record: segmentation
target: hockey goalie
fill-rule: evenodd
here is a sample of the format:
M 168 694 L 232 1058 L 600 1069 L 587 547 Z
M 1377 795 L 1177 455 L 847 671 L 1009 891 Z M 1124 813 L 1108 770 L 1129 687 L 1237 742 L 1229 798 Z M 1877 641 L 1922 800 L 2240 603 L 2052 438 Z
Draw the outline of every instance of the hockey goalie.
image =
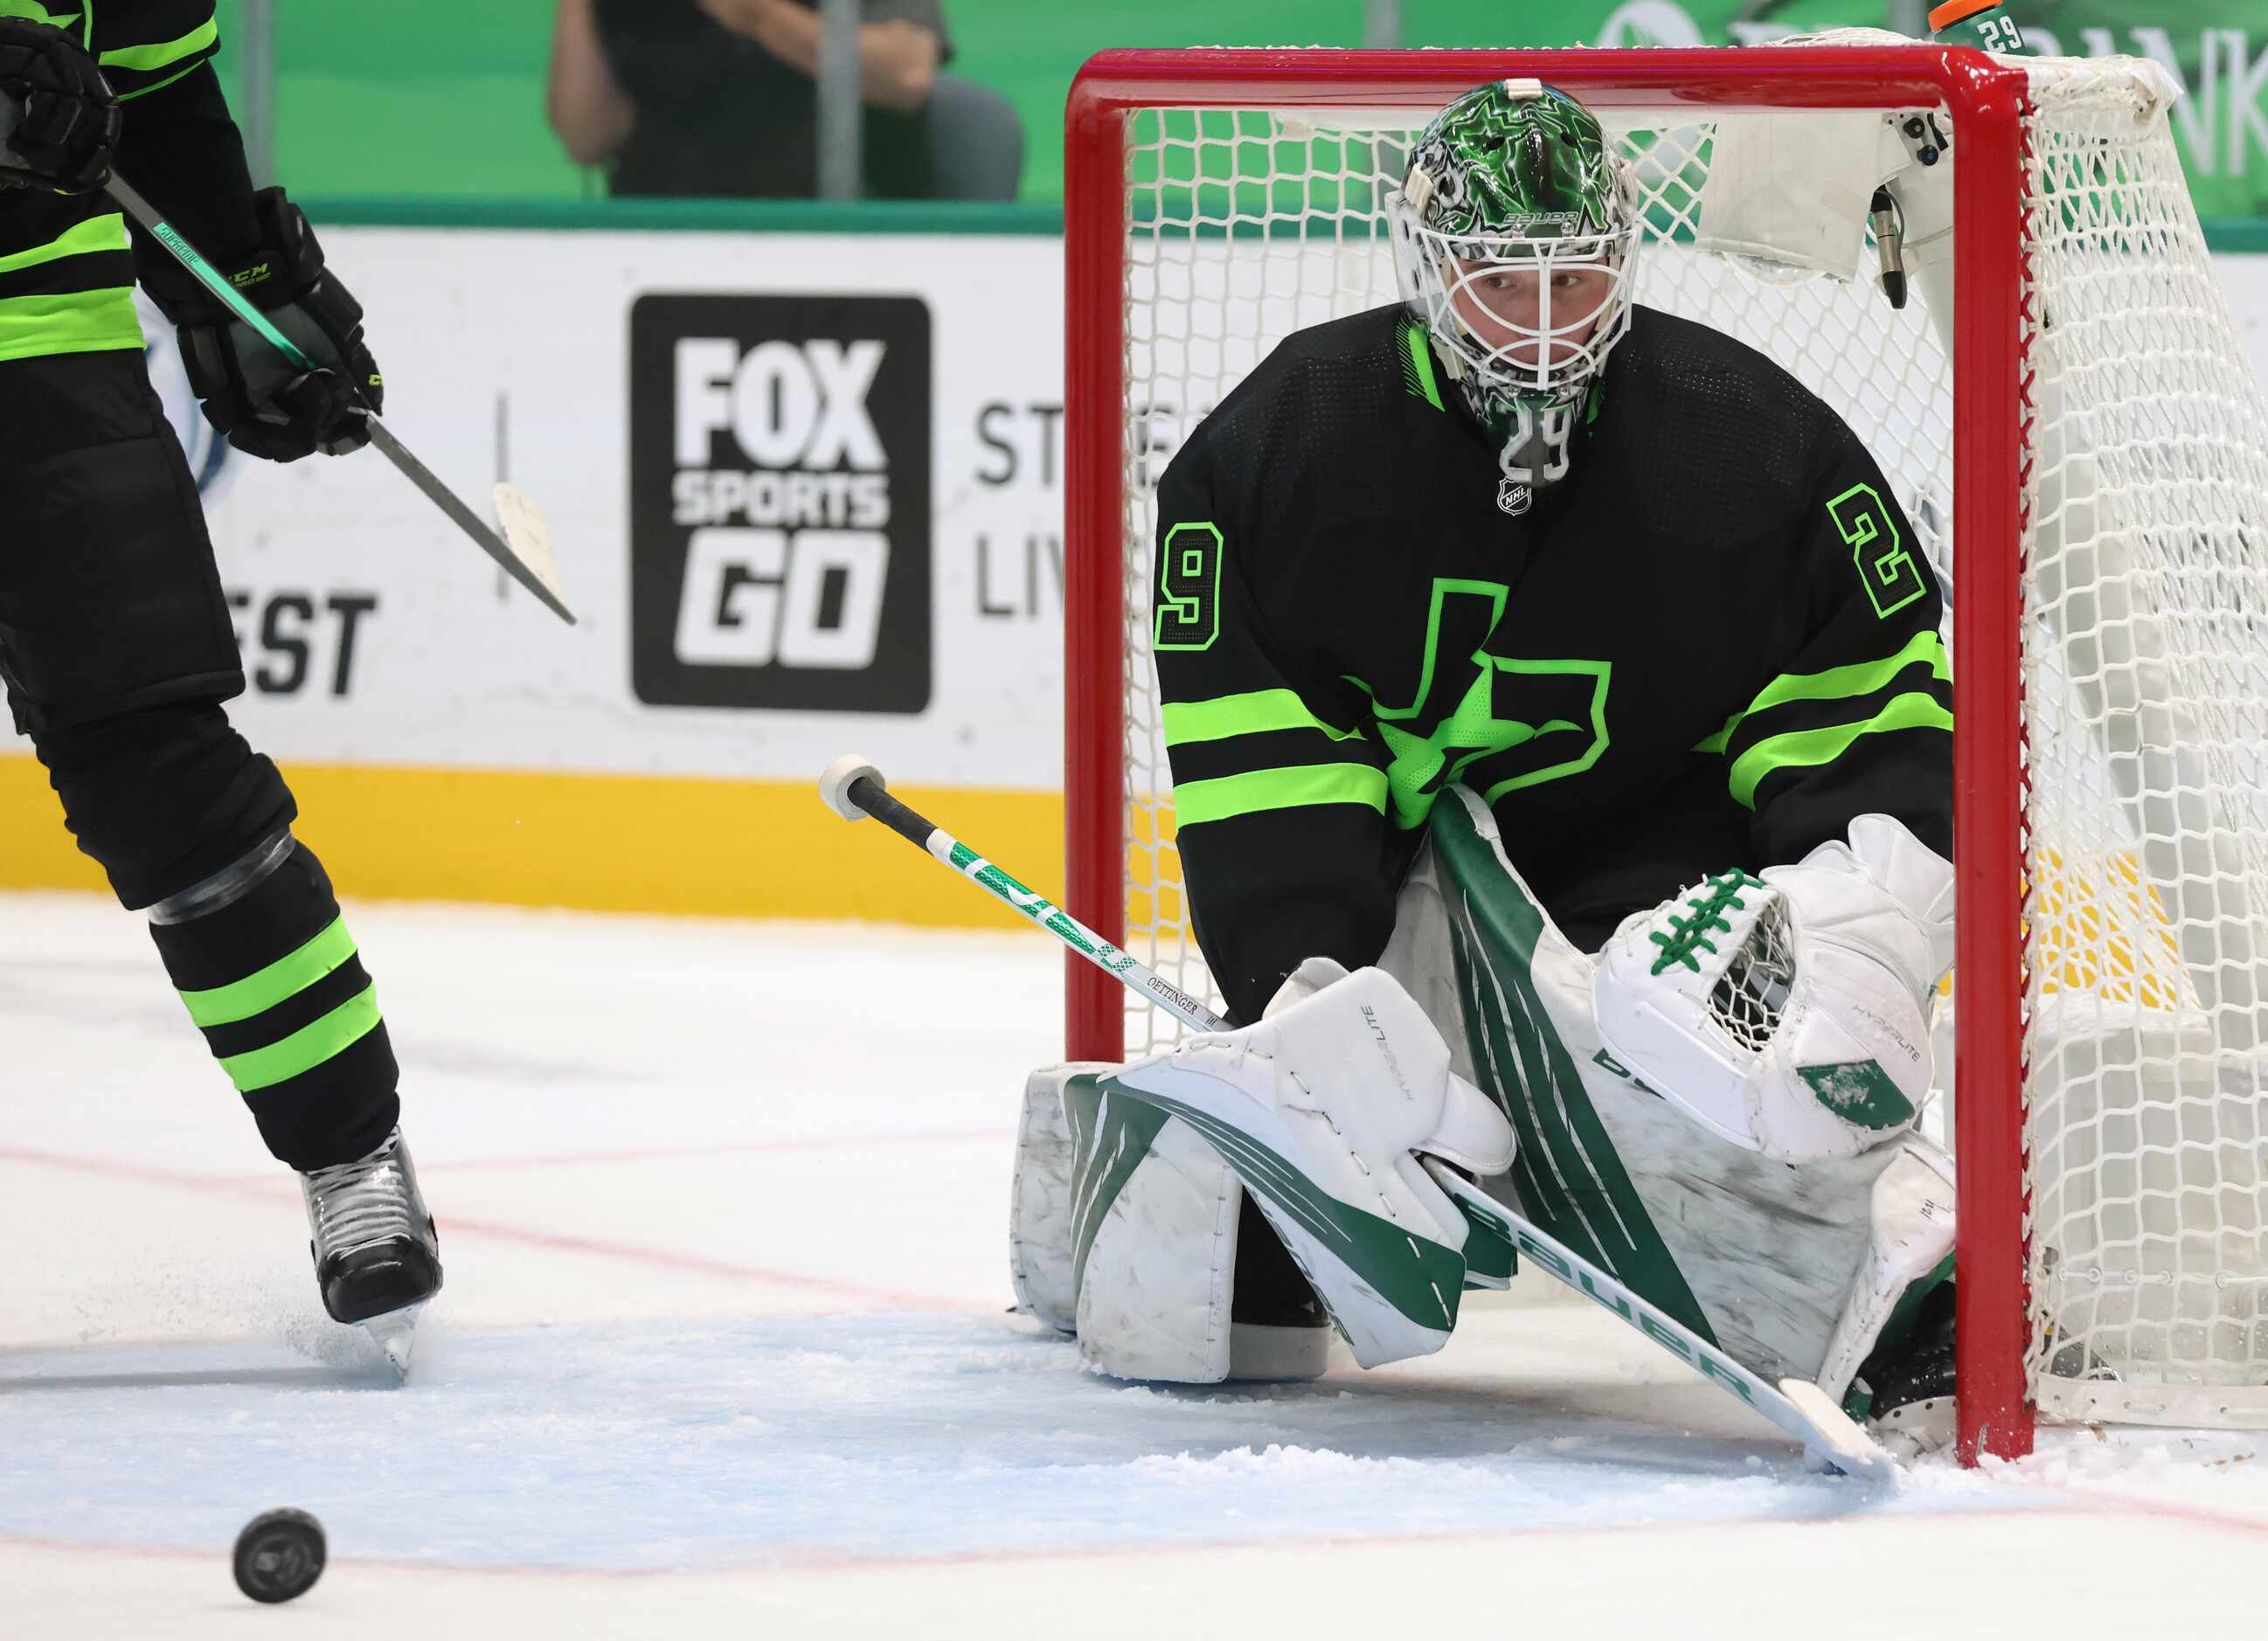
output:
M 1536 81 L 1503 80 L 1459 97 L 1426 127 L 1389 203 L 1402 301 L 1292 334 L 1193 431 L 1160 483 L 1153 643 L 1196 936 L 1239 1027 L 1123 1067 L 1060 1066 L 1033 1077 L 1020 1134 L 1011 1249 L 1019 1298 L 1108 1375 L 1189 1383 L 1317 1375 L 1334 1325 L 1365 1367 L 1440 1348 L 1454 1326 L 1467 1225 L 1425 1160 L 1449 1165 L 1756 1372 L 1813 1380 L 1854 1417 L 1933 1446 L 1950 1422 L 1953 1216 L 1950 1162 L 1915 1127 L 1933 1078 L 1928 1015 L 1952 952 L 1950 689 L 1940 591 L 1875 461 L 1833 412 L 1771 361 L 1725 335 L 1631 300 L 1641 228 L 1632 174 L 1580 103 Z

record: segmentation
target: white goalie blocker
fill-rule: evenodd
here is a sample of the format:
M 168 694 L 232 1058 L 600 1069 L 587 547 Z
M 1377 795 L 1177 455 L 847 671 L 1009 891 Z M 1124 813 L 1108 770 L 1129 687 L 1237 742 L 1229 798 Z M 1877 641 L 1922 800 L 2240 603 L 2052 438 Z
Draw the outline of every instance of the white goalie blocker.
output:
M 1742 258 L 1753 268 L 1852 280 L 1862 266 L 1879 189 L 1887 189 L 1892 200 L 1901 253 L 1909 269 L 1929 286 L 1927 308 L 1940 339 L 1951 347 L 1954 154 L 1947 132 L 1933 109 L 1886 114 L 1879 110 L 1758 109 L 1716 120 L 1707 178 L 1699 202 L 1694 238 L 1696 249 Z M 1874 29 L 1842 29 L 1784 39 L 1778 45 L 1911 45 L 1904 36 Z

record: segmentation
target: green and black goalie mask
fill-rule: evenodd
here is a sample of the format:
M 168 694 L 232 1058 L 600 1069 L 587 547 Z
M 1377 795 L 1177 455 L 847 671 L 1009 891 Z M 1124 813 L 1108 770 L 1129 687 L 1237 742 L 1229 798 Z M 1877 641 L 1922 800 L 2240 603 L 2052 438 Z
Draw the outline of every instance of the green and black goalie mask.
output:
M 1509 514 L 1527 511 L 1536 489 L 1565 476 L 1571 438 L 1610 351 L 1629 328 L 1632 271 L 1640 227 L 1634 175 L 1584 107 L 1535 80 L 1493 81 L 1455 99 L 1418 138 L 1403 187 L 1388 198 L 1403 298 L 1472 412 L 1500 449 L 1499 505 Z

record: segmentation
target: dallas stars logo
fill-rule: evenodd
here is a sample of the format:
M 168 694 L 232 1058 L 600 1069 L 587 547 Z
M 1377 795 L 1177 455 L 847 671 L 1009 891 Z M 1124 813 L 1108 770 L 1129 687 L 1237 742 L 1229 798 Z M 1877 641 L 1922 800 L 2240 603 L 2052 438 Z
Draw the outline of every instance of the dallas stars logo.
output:
M 1373 711 L 1381 740 L 1393 757 L 1388 770 L 1390 816 L 1399 828 L 1422 825 L 1441 789 L 1462 779 L 1491 804 L 1506 792 L 1581 773 L 1593 766 L 1609 746 L 1605 710 L 1612 665 L 1609 662 L 1573 659 L 1529 660 L 1492 654 L 1488 647 L 1505 615 L 1511 594 L 1504 584 L 1441 577 L 1433 582 L 1425 655 L 1415 701 L 1403 708 L 1387 705 L 1361 680 L 1349 680 L 1373 695 Z

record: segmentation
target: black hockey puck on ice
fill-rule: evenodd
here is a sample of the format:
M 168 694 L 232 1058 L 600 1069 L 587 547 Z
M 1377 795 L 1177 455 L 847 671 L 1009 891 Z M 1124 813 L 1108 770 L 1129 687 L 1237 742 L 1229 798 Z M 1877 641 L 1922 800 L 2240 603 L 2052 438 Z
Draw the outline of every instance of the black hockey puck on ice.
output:
M 234 1579 L 241 1592 L 257 1602 L 272 1603 L 291 1601 L 313 1586 L 324 1569 L 327 1554 L 326 1536 L 319 1521 L 306 1512 L 286 1508 L 265 1512 L 248 1523 L 237 1539 L 233 1557 Z

